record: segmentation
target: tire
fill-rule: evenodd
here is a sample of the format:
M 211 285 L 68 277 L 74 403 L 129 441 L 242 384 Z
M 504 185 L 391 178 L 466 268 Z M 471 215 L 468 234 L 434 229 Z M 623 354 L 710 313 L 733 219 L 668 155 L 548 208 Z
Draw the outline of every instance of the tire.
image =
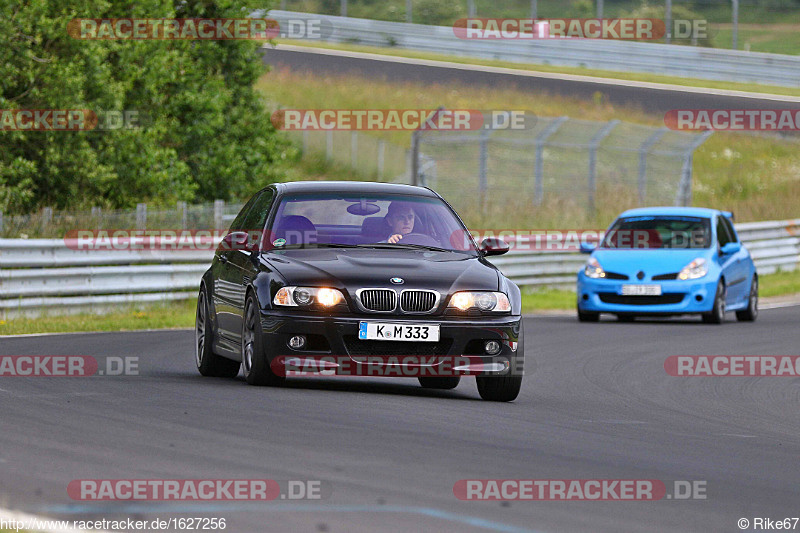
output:
M 195 360 L 197 368 L 201 375 L 209 377 L 217 377 L 234 378 L 239 374 L 240 363 L 220 356 L 214 353 L 212 348 L 213 340 L 213 329 L 211 324 L 207 293 L 203 284 L 198 295 L 198 301 L 196 315 L 195 340 Z
M 581 310 L 580 307 L 577 307 L 577 316 L 579 322 L 599 322 L 600 313 L 596 312 L 586 312 Z
M 444 377 L 419 377 L 418 379 L 420 384 L 423 388 L 434 389 L 447 390 L 456 388 L 460 381 L 460 376 L 448 376 Z
M 705 313 L 701 316 L 704 323 L 715 324 L 721 324 L 724 322 L 725 314 L 725 296 L 726 290 L 724 282 L 721 279 L 718 283 L 715 295 L 714 302 L 712 309 L 709 313 Z
M 754 276 L 751 283 L 751 288 L 748 303 L 748 307 L 744 310 L 736 312 L 736 317 L 738 321 L 752 322 L 756 320 L 758 315 L 758 277 Z
M 248 384 L 259 386 L 281 386 L 286 382 L 285 377 L 278 376 L 273 373 L 265 353 L 258 306 L 254 294 L 250 291 L 246 298 L 242 327 L 241 345 L 243 374 Z
M 522 372 L 524 364 L 524 340 L 521 330 L 518 341 L 517 356 L 516 361 L 512 362 L 510 374 L 502 376 L 476 376 L 476 382 L 478 391 L 481 398 L 488 401 L 509 402 L 516 399 L 520 391 L 523 377 Z
M 632 315 L 626 315 L 622 314 L 624 315 L 617 315 L 617 321 L 627 323 L 634 322 L 636 316 Z

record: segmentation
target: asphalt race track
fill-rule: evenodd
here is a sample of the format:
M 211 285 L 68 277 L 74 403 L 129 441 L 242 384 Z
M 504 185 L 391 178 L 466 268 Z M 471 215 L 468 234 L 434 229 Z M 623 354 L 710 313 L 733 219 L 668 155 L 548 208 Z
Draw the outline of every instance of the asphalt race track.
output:
M 286 388 L 255 388 L 237 380 L 202 378 L 194 369 L 191 330 L 0 338 L 1 355 L 139 356 L 140 375 L 123 377 L 0 377 L 0 507 L 69 519 L 190 516 L 225 517 L 231 532 L 484 531 L 590 532 L 607 531 L 736 531 L 739 517 L 795 518 L 800 512 L 800 410 L 800 379 L 789 377 L 670 377 L 662 366 L 669 355 L 798 355 L 800 307 L 764 310 L 755 324 L 704 325 L 695 319 L 622 323 L 579 324 L 572 316 L 526 318 L 526 359 L 536 359 L 536 373 L 527 376 L 517 402 L 503 404 L 480 401 L 473 379 L 465 379 L 454 391 L 425 391 L 412 378 L 297 378 Z M 329 497 L 318 501 L 224 502 L 82 502 L 69 499 L 66 486 L 74 479 L 209 479 L 321 480 L 329 490 Z M 659 479 L 670 489 L 674 480 L 706 481 L 706 500 L 460 502 L 452 492 L 456 480 L 479 479 Z
M 487 88 L 502 87 L 513 87 L 533 94 L 546 94 L 592 100 L 598 92 L 611 104 L 637 107 L 649 113 L 662 113 L 675 109 L 797 109 L 800 98 L 787 96 L 757 95 L 701 88 L 692 88 L 565 75 L 541 73 L 432 61 L 426 61 L 397 57 L 319 49 L 281 44 L 278 48 L 266 47 L 262 50 L 264 63 L 297 71 L 306 71 L 328 75 L 353 75 L 399 82 L 450 83 L 465 87 L 476 86 Z

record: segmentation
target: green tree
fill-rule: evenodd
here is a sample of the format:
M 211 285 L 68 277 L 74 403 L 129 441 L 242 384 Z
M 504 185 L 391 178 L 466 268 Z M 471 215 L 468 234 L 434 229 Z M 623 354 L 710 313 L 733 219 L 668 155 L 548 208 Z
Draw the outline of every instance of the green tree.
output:
M 142 119 L 142 128 L 107 131 L 0 131 L 0 211 L 25 212 L 40 206 L 79 207 L 94 205 L 129 207 L 140 201 L 159 203 L 239 198 L 282 176 L 282 161 L 293 156 L 293 150 L 274 129 L 253 83 L 265 70 L 257 54 L 260 42 L 241 40 L 212 41 L 168 40 L 81 40 L 67 35 L 67 23 L 74 18 L 246 18 L 240 3 L 229 0 L 138 0 L 134 3 L 117 0 L 89 0 L 75 3 L 56 0 L 29 0 L 22 3 L 0 0 L 0 109 L 47 109 L 136 110 Z

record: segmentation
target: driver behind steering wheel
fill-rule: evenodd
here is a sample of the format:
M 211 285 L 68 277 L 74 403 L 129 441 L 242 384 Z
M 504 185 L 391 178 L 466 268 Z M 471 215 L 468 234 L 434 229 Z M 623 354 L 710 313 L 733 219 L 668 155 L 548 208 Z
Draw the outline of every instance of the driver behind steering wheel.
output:
M 388 212 L 386 219 L 391 229 L 391 234 L 385 242 L 394 244 L 398 242 L 402 239 L 404 235 L 412 233 L 414 228 L 416 218 L 412 207 L 406 203 L 398 202 L 392 202 L 388 208 Z

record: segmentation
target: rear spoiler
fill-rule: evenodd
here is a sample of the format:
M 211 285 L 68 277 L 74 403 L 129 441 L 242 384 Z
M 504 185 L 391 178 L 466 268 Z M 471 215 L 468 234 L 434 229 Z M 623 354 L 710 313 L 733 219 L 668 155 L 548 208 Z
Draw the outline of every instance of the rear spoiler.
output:
M 721 213 L 726 217 L 730 219 L 732 222 L 735 221 L 735 217 L 733 212 L 727 211 L 722 211 Z

